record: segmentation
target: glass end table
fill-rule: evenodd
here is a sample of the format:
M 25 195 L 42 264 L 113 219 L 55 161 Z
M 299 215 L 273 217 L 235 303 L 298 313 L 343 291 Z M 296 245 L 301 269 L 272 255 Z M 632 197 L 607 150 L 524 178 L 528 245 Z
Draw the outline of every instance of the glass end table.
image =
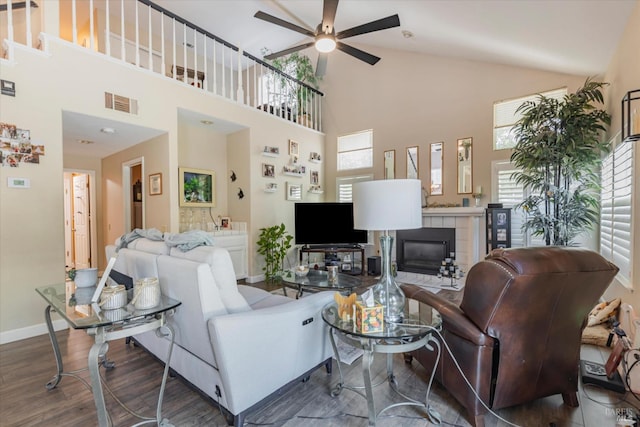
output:
M 337 304 L 333 302 L 326 305 L 322 311 L 322 318 L 329 326 L 330 339 L 337 362 L 340 378 L 338 384 L 330 391 L 333 397 L 339 395 L 344 388 L 349 389 L 361 395 L 367 400 L 369 425 L 375 427 L 377 418 L 385 411 L 394 407 L 406 405 L 423 407 L 427 412 L 427 417 L 432 423 L 439 424 L 441 419 L 440 415 L 429 405 L 429 392 L 435 373 L 435 368 L 432 372 L 424 401 L 415 400 L 402 393 L 398 388 L 398 384 L 393 371 L 393 354 L 404 353 L 425 347 L 440 354 L 440 344 L 433 336 L 435 330 L 441 330 L 442 319 L 439 313 L 431 307 L 421 302 L 407 298 L 405 306 L 405 314 L 402 323 L 385 324 L 383 330 L 379 332 L 362 333 L 357 330 L 353 319 L 344 320 L 339 317 Z M 335 337 L 352 346 L 363 350 L 362 367 L 364 386 L 345 385 L 342 371 L 339 352 L 336 344 Z M 402 397 L 404 401 L 392 404 L 376 412 L 372 388 L 387 381 L 393 391 Z M 376 384 L 371 383 L 371 367 L 375 353 L 387 354 L 387 374 L 384 380 Z
M 57 365 L 57 374 L 45 385 L 48 390 L 54 389 L 65 375 L 81 379 L 74 372 L 64 372 L 61 354 L 51 319 L 51 311 L 57 312 L 72 328 L 84 330 L 95 337 L 95 342 L 88 353 L 88 367 L 93 395 L 100 427 L 111 425 L 106 409 L 99 370 L 100 364 L 108 369 L 113 368 L 116 364 L 107 361 L 106 356 L 109 341 L 155 330 L 157 334 L 166 336 L 170 339 L 170 343 L 157 405 L 156 417 L 138 424 L 153 423 L 163 426 L 170 426 L 167 420 L 161 417 L 162 400 L 168 374 L 175 333 L 165 318 L 179 306 L 181 302 L 162 295 L 157 306 L 143 310 L 137 309 L 130 303 L 124 307 L 113 310 L 102 309 L 96 304 L 90 304 L 96 287 L 76 288 L 73 282 L 58 284 L 36 288 L 36 292 L 43 297 L 47 304 L 45 311 L 45 318 Z
M 337 281 L 329 282 L 327 271 L 310 269 L 306 276 L 298 276 L 292 271 L 287 275 L 283 276 L 282 285 L 283 283 L 283 291 L 286 297 L 286 287 L 297 289 L 296 298 L 300 298 L 305 290 L 310 291 L 325 291 L 330 290 L 348 293 L 352 292 L 354 288 L 364 285 L 363 276 L 356 276 L 340 273 L 337 274 Z

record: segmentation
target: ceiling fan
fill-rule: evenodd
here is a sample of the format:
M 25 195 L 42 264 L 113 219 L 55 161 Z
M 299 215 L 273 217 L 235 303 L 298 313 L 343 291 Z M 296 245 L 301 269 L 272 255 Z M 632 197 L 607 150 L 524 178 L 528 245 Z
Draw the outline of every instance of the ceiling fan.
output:
M 322 21 L 317 27 L 315 31 L 302 27 L 261 11 L 256 12 L 255 17 L 310 37 L 315 40 L 264 56 L 264 58 L 269 60 L 308 48 L 314 45 L 319 52 L 315 75 L 319 77 L 323 76 L 326 70 L 328 54 L 336 48 L 350 55 L 371 65 L 376 64 L 381 58 L 341 42 L 340 40 L 351 37 L 372 32 L 400 26 L 399 18 L 397 14 L 338 32 L 335 31 L 334 22 L 339 0 L 324 0 Z

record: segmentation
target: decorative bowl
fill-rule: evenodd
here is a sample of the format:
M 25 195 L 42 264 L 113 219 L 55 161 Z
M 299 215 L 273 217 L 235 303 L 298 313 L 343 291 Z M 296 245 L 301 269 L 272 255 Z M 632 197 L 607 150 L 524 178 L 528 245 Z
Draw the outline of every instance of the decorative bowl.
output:
M 296 276 L 299 277 L 304 277 L 308 274 L 309 270 L 309 267 L 305 265 L 298 265 L 294 270 Z
M 97 272 L 97 268 L 87 268 L 85 269 L 80 269 L 76 270 L 74 280 L 75 285 L 80 288 L 96 286 L 98 277 Z

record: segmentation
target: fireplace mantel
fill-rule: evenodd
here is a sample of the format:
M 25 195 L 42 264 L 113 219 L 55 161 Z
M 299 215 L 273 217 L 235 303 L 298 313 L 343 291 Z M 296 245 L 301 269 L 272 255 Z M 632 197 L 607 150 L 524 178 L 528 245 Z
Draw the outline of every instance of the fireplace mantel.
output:
M 449 217 L 466 216 L 473 216 L 482 217 L 484 214 L 484 208 L 480 207 L 437 207 L 433 208 L 423 208 L 422 210 L 423 216 L 445 216 Z
M 425 208 L 422 210 L 423 220 L 423 227 L 456 228 L 456 259 L 465 272 L 474 264 L 481 260 L 485 256 L 484 247 L 485 249 L 484 241 L 485 237 L 483 232 L 484 214 L 485 210 L 481 207 L 445 207 L 441 208 Z

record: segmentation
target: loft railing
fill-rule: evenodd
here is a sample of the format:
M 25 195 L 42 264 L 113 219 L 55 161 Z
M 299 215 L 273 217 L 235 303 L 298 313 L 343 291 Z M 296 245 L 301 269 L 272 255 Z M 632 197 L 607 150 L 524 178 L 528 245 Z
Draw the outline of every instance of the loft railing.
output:
M 40 48 L 38 35 L 42 32 L 47 11 L 59 11 L 59 34 L 49 34 L 155 73 L 161 74 L 182 84 L 189 85 L 232 101 L 255 107 L 265 112 L 321 131 L 323 93 L 308 85 L 295 79 L 236 46 L 148 0 L 48 0 L 10 1 L 5 5 L 0 5 L 0 39 Z M 6 50 L 2 53 L 5 58 L 11 54 Z

